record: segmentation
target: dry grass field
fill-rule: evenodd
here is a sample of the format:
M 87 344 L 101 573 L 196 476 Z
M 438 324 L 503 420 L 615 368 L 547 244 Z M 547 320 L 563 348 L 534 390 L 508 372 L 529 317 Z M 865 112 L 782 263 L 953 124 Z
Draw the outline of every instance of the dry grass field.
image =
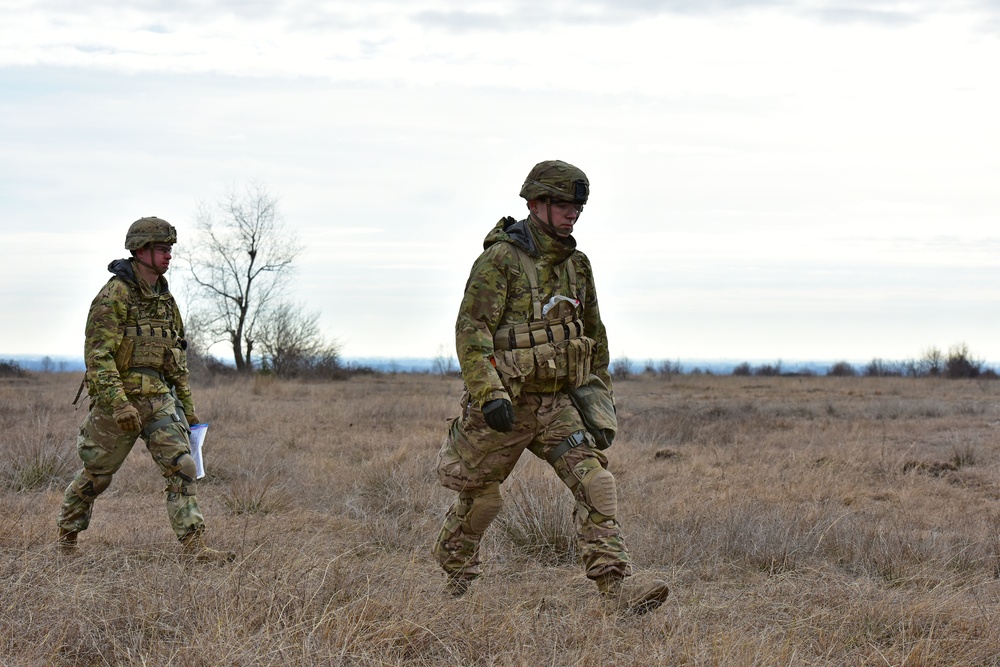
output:
M 140 443 L 96 507 L 92 527 L 80 537 L 82 556 L 58 558 L 52 544 L 62 490 L 77 467 L 74 436 L 84 415 L 70 405 L 80 378 L 75 373 L 0 380 L 0 665 L 171 665 L 457 665 L 967 666 L 1000 665 L 1000 382 L 899 378 L 640 376 L 616 385 L 622 431 L 609 455 L 620 489 L 620 514 L 637 567 L 660 573 L 671 582 L 672 595 L 660 610 L 639 617 L 612 613 L 574 563 L 570 497 L 547 467 L 528 456 L 504 486 L 506 507 L 484 541 L 486 574 L 462 600 L 448 597 L 429 549 L 452 494 L 437 486 L 432 466 L 449 417 L 458 413 L 459 379 L 423 375 L 362 376 L 329 384 L 289 383 L 262 377 L 195 387 L 199 414 L 211 423 L 206 444 L 207 477 L 198 486 L 209 525 L 209 541 L 239 554 L 234 565 L 193 565 L 181 561 L 164 512 L 161 478 Z

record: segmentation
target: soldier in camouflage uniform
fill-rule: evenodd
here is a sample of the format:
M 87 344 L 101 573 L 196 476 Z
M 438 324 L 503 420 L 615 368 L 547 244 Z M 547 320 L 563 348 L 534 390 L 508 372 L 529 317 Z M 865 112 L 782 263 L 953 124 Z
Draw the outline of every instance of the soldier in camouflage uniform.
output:
M 616 480 L 607 469 L 607 461 L 566 390 L 596 380 L 610 389 L 608 341 L 598 306 L 590 260 L 577 247 L 571 232 L 589 195 L 589 181 L 580 169 L 561 161 L 545 161 L 532 168 L 520 192 L 530 210 L 527 219 L 502 218 L 488 234 L 468 280 L 456 324 L 457 351 L 465 386 L 460 416 L 454 419 L 438 457 L 437 473 L 441 484 L 459 494 L 447 514 L 433 552 L 447 574 L 449 592 L 462 596 L 481 571 L 479 543 L 485 530 L 501 511 L 501 486 L 525 449 L 549 463 L 576 498 L 574 516 L 581 561 L 587 576 L 621 609 L 640 612 L 658 607 L 669 594 L 666 583 L 656 580 L 641 582 L 631 578 L 630 559 L 617 518 Z
M 189 424 L 199 423 L 188 381 L 183 322 L 165 278 L 176 237 L 174 226 L 157 217 L 145 217 L 130 225 L 124 245 L 133 257 L 112 261 L 107 268 L 113 275 L 94 299 L 89 311 L 85 335 L 86 379 L 91 408 L 78 434 L 77 451 L 84 465 L 66 489 L 59 517 L 59 546 L 64 553 L 76 554 L 78 533 L 88 528 L 94 501 L 109 485 L 140 435 L 167 483 L 165 491 L 168 519 L 187 556 L 204 561 L 231 561 L 234 555 L 208 548 L 204 543 L 204 520 L 196 498 L 195 463 L 190 453 Z

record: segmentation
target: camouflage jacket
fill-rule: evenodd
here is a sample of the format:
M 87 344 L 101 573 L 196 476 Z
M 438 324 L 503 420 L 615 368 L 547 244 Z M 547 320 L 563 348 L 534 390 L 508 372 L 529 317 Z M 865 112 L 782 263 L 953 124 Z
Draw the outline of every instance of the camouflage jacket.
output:
M 492 399 L 516 397 L 517 389 L 505 385 L 491 361 L 494 353 L 494 335 L 498 327 L 525 323 L 531 318 L 532 304 L 530 283 L 511 244 L 516 244 L 535 259 L 541 303 L 545 303 L 556 294 L 569 295 L 570 281 L 564 264 L 570 257 L 576 272 L 577 295 L 572 295 L 581 302 L 585 336 L 597 342 L 591 369 L 611 388 L 611 379 L 608 372 L 609 352 L 606 330 L 600 315 L 591 264 L 586 255 L 576 249 L 576 242 L 572 237 L 558 241 L 542 233 L 531 219 L 516 221 L 509 216 L 500 220 L 484 239 L 484 250 L 474 263 L 466 287 L 456 323 L 456 348 L 463 378 L 473 401 L 480 406 Z
M 124 403 L 129 395 L 147 395 L 168 393 L 173 385 L 187 415 L 195 412 L 188 380 L 182 318 L 164 277 L 160 276 L 155 290 L 136 276 L 131 259 L 119 259 L 110 263 L 108 269 L 113 275 L 93 300 L 88 315 L 85 336 L 85 357 L 89 395 L 96 403 L 114 408 Z M 167 382 L 154 376 L 129 370 L 132 347 L 126 339 L 126 329 L 149 323 L 171 330 L 176 340 L 152 366 L 158 366 Z

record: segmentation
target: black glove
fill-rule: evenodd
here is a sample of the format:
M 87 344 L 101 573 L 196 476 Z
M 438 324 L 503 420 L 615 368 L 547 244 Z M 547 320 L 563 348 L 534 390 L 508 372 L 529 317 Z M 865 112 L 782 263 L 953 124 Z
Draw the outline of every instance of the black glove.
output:
M 482 412 L 489 427 L 496 431 L 505 433 L 512 431 L 515 422 L 513 409 L 510 401 L 502 398 L 489 401 L 483 406 Z

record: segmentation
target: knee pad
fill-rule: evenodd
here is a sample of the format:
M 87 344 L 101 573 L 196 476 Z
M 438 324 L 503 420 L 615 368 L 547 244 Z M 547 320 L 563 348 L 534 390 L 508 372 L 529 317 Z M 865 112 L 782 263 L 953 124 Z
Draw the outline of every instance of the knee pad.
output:
M 181 485 L 171 485 L 166 488 L 167 493 L 175 493 L 190 496 L 196 495 L 196 465 L 193 457 L 186 453 L 182 453 L 175 458 L 171 467 L 162 474 L 167 479 L 176 475 L 185 483 Z
M 475 535 L 481 535 L 497 516 L 501 510 L 503 504 L 499 483 L 491 483 L 480 492 L 463 492 L 460 497 L 464 500 L 468 498 L 472 502 L 466 506 L 463 502 L 463 527 Z
M 611 473 L 599 465 L 589 469 L 580 481 L 586 501 L 594 510 L 608 518 L 614 518 L 617 511 L 617 492 L 615 479 Z
M 85 502 L 91 503 L 110 486 L 112 479 L 112 475 L 108 474 L 101 475 L 93 473 L 85 468 L 82 473 L 86 480 L 81 483 L 78 480 L 74 485 L 74 491 L 78 497 Z
M 183 453 L 174 458 L 172 467 L 162 474 L 166 478 L 176 475 L 185 481 L 191 483 L 195 481 L 197 473 L 195 460 L 187 453 Z

